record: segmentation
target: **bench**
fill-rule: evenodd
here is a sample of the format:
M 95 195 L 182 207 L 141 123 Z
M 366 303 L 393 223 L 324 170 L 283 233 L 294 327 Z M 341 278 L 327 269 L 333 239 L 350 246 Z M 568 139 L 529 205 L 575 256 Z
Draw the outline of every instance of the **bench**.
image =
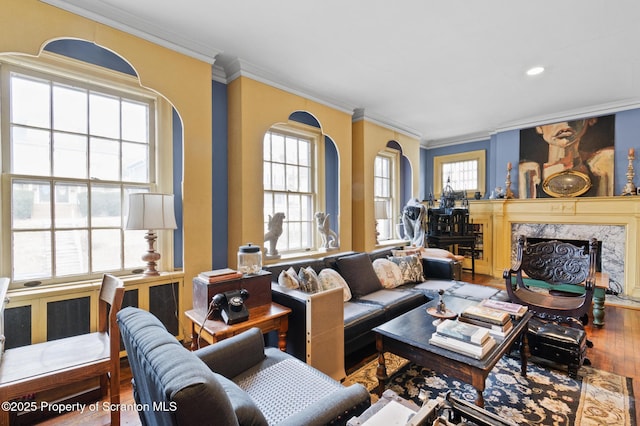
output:
M 99 322 L 96 332 L 3 350 L 0 366 L 0 402 L 11 401 L 24 396 L 64 386 L 90 378 L 100 376 L 100 386 L 102 396 L 110 395 L 110 403 L 112 407 L 119 407 L 120 401 L 119 383 L 120 379 L 120 337 L 116 321 L 116 313 L 120 310 L 124 294 L 124 283 L 119 279 L 111 275 L 105 274 L 100 288 L 98 314 Z M 9 278 L 0 278 L 0 305 L 4 305 L 9 283 Z M 0 425 L 9 425 L 10 411 L 2 409 L 0 413 Z M 120 425 L 119 410 L 111 410 L 111 425 Z M 4 342 L 4 330 L 0 329 L 0 334 Z

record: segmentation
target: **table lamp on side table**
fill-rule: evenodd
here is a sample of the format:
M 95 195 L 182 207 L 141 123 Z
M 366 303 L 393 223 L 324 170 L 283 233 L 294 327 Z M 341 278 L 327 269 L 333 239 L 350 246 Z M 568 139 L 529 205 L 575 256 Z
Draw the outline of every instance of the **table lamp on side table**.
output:
M 172 229 L 177 229 L 174 212 L 174 194 L 150 193 L 134 193 L 129 195 L 129 209 L 126 226 L 127 230 L 147 230 L 145 237 L 148 244 L 148 250 L 142 257 L 143 261 L 148 262 L 143 275 L 148 276 L 157 276 L 159 273 L 156 268 L 156 263 L 161 257 L 160 253 L 155 251 L 154 246 L 157 236 L 155 230 Z

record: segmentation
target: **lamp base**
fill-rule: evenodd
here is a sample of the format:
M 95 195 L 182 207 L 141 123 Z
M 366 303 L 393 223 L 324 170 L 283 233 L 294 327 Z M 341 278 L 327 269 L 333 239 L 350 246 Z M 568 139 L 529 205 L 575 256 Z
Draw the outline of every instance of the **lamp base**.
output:
M 146 276 L 157 276 L 161 274 L 156 270 L 157 262 L 161 257 L 160 253 L 156 252 L 154 248 L 154 245 L 157 238 L 155 231 L 150 230 L 146 233 L 145 238 L 148 244 L 148 249 L 146 253 L 142 256 L 142 260 L 146 262 L 146 268 L 142 275 Z

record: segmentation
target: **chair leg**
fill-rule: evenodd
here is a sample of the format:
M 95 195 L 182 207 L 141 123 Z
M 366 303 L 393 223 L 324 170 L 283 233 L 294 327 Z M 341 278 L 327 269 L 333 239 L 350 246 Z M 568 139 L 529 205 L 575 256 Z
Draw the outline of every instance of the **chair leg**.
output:
M 119 374 L 112 372 L 109 375 L 109 390 L 111 406 L 118 409 L 113 409 L 110 411 L 111 419 L 111 426 L 120 426 L 120 412 L 119 408 L 120 402 L 120 381 Z

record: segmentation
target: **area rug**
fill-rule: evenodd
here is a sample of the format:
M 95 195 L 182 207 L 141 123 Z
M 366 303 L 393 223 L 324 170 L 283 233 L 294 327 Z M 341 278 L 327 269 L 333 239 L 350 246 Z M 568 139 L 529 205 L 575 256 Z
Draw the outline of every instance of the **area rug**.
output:
M 586 367 L 581 368 L 576 379 L 570 378 L 566 372 L 529 363 L 526 377 L 520 376 L 520 360 L 506 356 L 501 359 L 487 378 L 484 396 L 486 409 L 519 425 L 566 425 L 570 426 L 607 425 L 636 426 L 636 419 L 632 379 Z M 476 391 L 472 386 L 409 362 L 387 352 L 385 356 L 388 373 L 391 377 L 387 386 L 406 399 L 410 399 L 420 405 L 423 399 L 431 399 L 444 395 L 449 391 L 459 398 L 472 402 L 476 400 Z M 376 372 L 377 360 L 375 359 L 348 376 L 345 385 L 357 382 L 362 384 L 372 392 L 372 402 L 378 399 L 374 392 L 377 385 Z

